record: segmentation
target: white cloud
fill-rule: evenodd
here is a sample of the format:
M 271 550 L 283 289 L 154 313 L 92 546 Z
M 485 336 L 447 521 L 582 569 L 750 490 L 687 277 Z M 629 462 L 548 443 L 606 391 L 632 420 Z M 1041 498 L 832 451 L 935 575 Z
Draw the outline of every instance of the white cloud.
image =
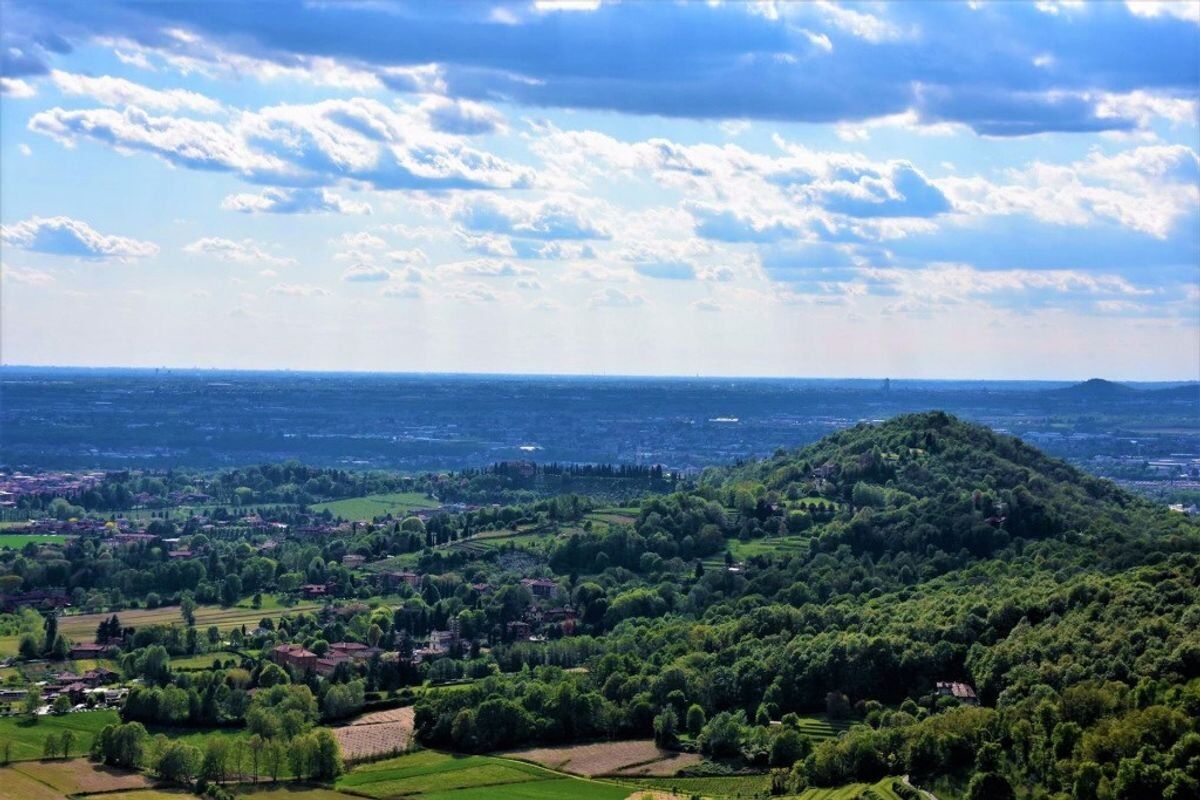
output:
M 388 270 L 384 268 L 369 264 L 355 264 L 342 273 L 342 280 L 348 282 L 376 282 L 387 281 L 392 278 L 392 273 Z
M 86 223 L 63 216 L 44 218 L 35 216 L 28 220 L 0 227 L 3 242 L 12 246 L 37 252 L 95 260 L 109 259 L 128 260 L 152 256 L 158 252 L 158 246 L 150 242 L 119 236 L 101 234 Z
M 226 196 L 221 205 L 221 209 L 246 213 L 268 213 L 291 214 L 320 213 L 353 214 L 372 214 L 372 209 L 369 204 L 352 201 L 326 189 L 286 189 L 271 187 L 258 194 L 243 193 Z
M 267 252 L 253 240 L 247 239 L 239 242 L 219 237 L 204 237 L 185 246 L 184 251 L 193 254 L 211 256 L 221 261 L 238 263 L 283 266 L 295 263 L 291 258 L 275 256 Z
M 450 203 L 449 210 L 453 219 L 470 231 L 544 240 L 567 239 L 608 239 L 611 233 L 602 219 L 608 212 L 608 206 L 601 201 L 560 194 L 537 200 L 521 200 L 493 195 L 473 195 L 460 197 Z
M 125 79 L 109 76 L 94 77 L 53 70 L 50 76 L 59 91 L 66 95 L 90 97 L 107 106 L 133 106 L 164 111 L 190 110 L 208 114 L 219 113 L 222 108 L 219 102 L 198 93 L 181 89 L 159 90 L 150 88 Z
M 310 297 L 329 296 L 331 293 L 324 288 L 308 284 L 293 284 L 281 283 L 270 287 L 267 291 L 269 294 L 292 297 Z
M 384 239 L 365 231 L 360 232 L 347 232 L 331 242 L 336 245 L 358 250 L 381 249 L 387 247 L 387 243 Z
M 386 256 L 389 260 L 395 263 L 412 265 L 415 264 L 424 264 L 429 261 L 424 251 L 418 248 L 414 248 L 407 250 L 393 250 L 388 252 Z
M 476 259 L 467 261 L 448 264 L 439 267 L 437 271 L 452 275 L 482 278 L 507 278 L 537 275 L 535 270 L 506 261 L 497 261 L 489 259 Z
M 1152 18 L 1167 16 L 1193 22 L 1200 23 L 1200 4 L 1187 0 L 1126 0 L 1126 7 L 1135 16 Z
M 36 96 L 37 92 L 36 88 L 27 81 L 17 78 L 6 77 L 0 76 L 0 95 L 15 99 L 24 99 Z
M 532 183 L 533 171 L 467 145 L 461 137 L 433 130 L 416 107 L 402 105 L 398 110 L 368 98 L 329 100 L 307 105 L 279 105 L 241 113 L 225 124 L 172 116 L 151 116 L 140 108 L 65 110 L 58 107 L 34 114 L 27 127 L 69 145 L 86 138 L 122 151 L 145 151 L 180 167 L 234 172 L 249 180 L 279 186 L 315 186 L 355 181 L 382 190 L 449 188 L 514 188 Z

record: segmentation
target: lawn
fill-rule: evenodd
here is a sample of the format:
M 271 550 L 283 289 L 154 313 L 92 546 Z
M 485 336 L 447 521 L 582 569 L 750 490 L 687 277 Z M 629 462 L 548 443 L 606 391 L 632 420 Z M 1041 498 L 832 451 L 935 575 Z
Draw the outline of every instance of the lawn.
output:
M 64 544 L 69 537 L 50 534 L 16 534 L 0 533 L 0 549 L 6 548 L 19 549 L 30 543 L 45 544 Z
M 73 713 L 60 716 L 38 716 L 36 723 L 27 717 L 0 717 L 0 742 L 13 742 L 11 756 L 13 761 L 19 761 L 42 758 L 45 739 L 50 735 L 61 736 L 62 731 L 69 729 L 75 732 L 75 739 L 71 751 L 71 755 L 84 755 L 88 753 L 95 737 L 104 726 L 120 722 L 117 712 L 105 710 Z
M 321 513 L 327 510 L 337 518 L 349 520 L 368 520 L 389 515 L 396 517 L 403 516 L 413 509 L 437 507 L 438 502 L 420 493 L 413 492 L 370 495 L 315 504 L 309 507 L 313 513 Z
M 371 797 L 383 798 L 401 795 L 422 800 L 492 800 L 496 798 L 514 798 L 518 800 L 549 800 L 568 796 L 576 800 L 623 800 L 632 792 L 628 786 L 569 777 L 529 764 L 486 756 L 459 756 L 431 751 L 415 753 L 363 766 L 337 780 L 336 788 Z

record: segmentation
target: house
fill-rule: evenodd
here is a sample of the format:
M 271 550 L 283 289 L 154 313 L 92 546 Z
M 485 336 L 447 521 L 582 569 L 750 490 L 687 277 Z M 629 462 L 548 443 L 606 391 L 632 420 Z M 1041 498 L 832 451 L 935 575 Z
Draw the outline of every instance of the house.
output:
M 347 554 L 342 557 L 341 562 L 345 567 L 352 568 L 360 567 L 365 563 L 366 559 L 364 556 L 357 554 Z
M 69 650 L 69 656 L 72 660 L 85 659 L 93 659 L 102 658 L 109 649 L 109 645 L 89 643 L 73 644 Z
M 521 580 L 521 584 L 527 587 L 535 597 L 546 598 L 552 598 L 558 593 L 559 589 L 558 585 L 555 581 L 545 578 L 525 578 Z
M 353 659 L 344 653 L 335 650 L 331 650 L 324 656 L 317 658 L 314 668 L 316 672 L 324 677 L 329 677 L 334 673 L 338 666 L 344 663 L 352 663 Z
M 176 549 L 168 551 L 168 558 L 174 560 L 187 559 L 193 557 L 193 552 L 188 549 Z
M 531 627 L 528 622 L 520 621 L 512 621 L 507 624 L 507 631 L 510 637 L 514 640 L 524 640 L 528 639 L 531 633 Z
M 81 681 L 91 686 L 98 686 L 111 683 L 118 681 L 120 676 L 117 673 L 102 667 L 88 670 L 81 677 Z
M 323 584 L 304 584 L 299 587 L 301 594 L 307 598 L 317 598 L 326 596 L 327 590 L 327 585 Z
M 968 684 L 960 682 L 937 682 L 936 687 L 937 694 L 940 696 L 951 696 L 968 705 L 980 705 L 974 689 Z
M 301 670 L 316 669 L 318 656 L 300 645 L 294 644 L 281 644 L 272 649 L 272 659 L 281 666 L 291 666 Z

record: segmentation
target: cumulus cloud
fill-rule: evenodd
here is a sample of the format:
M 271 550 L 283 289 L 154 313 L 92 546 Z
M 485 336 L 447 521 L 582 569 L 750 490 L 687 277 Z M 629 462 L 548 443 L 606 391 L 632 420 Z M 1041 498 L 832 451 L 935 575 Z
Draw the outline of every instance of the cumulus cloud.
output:
M 15 99 L 26 99 L 36 96 L 37 92 L 36 88 L 29 82 L 19 78 L 0 76 L 0 95 Z
M 221 205 L 221 209 L 246 213 L 303 214 L 326 213 L 355 215 L 373 213 L 370 204 L 352 201 L 326 189 L 287 189 L 271 187 L 258 194 L 242 193 L 226 196 Z
M 294 259 L 272 255 L 252 240 L 247 239 L 240 242 L 220 237 L 205 237 L 184 246 L 183 250 L 190 254 L 211 256 L 217 260 L 236 263 L 283 266 L 295 263 Z
M 34 114 L 27 127 L 69 145 L 85 138 L 124 151 L 148 152 L 178 167 L 231 172 L 248 181 L 301 189 L 353 180 L 379 190 L 510 188 L 528 185 L 533 177 L 527 169 L 465 144 L 462 138 L 433 130 L 414 106 L 406 106 L 398 110 L 366 97 L 346 100 L 327 100 L 307 105 L 279 105 L 243 112 L 226 124 L 175 116 L 154 116 L 139 108 L 66 110 L 58 107 Z
M 86 223 L 63 216 L 45 218 L 36 216 L 27 220 L 9 225 L 0 226 L 3 242 L 11 246 L 37 252 L 95 260 L 131 260 L 155 255 L 160 248 L 153 243 L 120 236 L 101 234 Z
M 53 70 L 50 77 L 61 94 L 72 96 L 87 96 L 107 106 L 133 106 L 164 111 L 189 110 L 209 114 L 218 113 L 222 108 L 219 102 L 196 92 L 180 89 L 156 90 L 122 78 L 107 76 L 96 77 Z
M 598 217 L 604 213 L 603 204 L 568 195 L 558 195 L 538 200 L 520 200 L 492 195 L 473 195 L 456 200 L 451 209 L 452 219 L 470 231 L 543 240 L 565 239 L 570 240 L 607 239 L 612 235 Z

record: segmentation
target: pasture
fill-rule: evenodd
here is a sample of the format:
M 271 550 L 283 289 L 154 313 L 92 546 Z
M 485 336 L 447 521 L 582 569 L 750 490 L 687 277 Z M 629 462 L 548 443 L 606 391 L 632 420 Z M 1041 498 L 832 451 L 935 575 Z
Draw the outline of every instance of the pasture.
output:
M 0 746 L 7 742 L 12 744 L 11 761 L 23 761 L 42 758 L 45 739 L 49 736 L 61 737 L 62 732 L 69 729 L 76 735 L 71 748 L 71 755 L 87 755 L 96 736 L 106 725 L 119 723 L 119 716 L 115 711 L 104 710 L 73 713 L 57 716 L 41 716 L 34 720 L 28 717 L 0 717 Z
M 531 764 L 486 756 L 460 756 L 431 751 L 420 752 L 362 766 L 338 779 L 335 788 L 374 798 L 401 796 L 424 800 L 493 800 L 498 797 L 516 800 L 554 800 L 567 796 L 577 800 L 623 800 L 632 792 L 631 787 L 562 775 Z
M 348 520 L 369 520 L 390 515 L 394 517 L 403 517 L 414 509 L 435 507 L 439 505 L 438 501 L 416 492 L 401 492 L 395 493 L 377 494 L 313 504 L 308 508 L 315 513 L 322 513 L 327 510 L 336 518 Z
M 279 616 L 279 611 L 238 607 L 227 608 L 212 605 L 196 607 L 195 615 L 197 629 L 201 631 L 214 624 L 223 632 L 245 625 L 249 628 L 255 628 L 264 616 Z M 179 606 L 164 606 L 156 609 L 134 609 L 116 612 L 122 625 L 137 627 L 156 624 L 183 624 Z M 99 623 L 109 618 L 111 613 L 62 615 L 58 622 L 60 632 L 75 642 L 88 642 L 92 641 Z M 290 614 L 312 611 L 320 607 L 313 603 L 300 603 L 281 611 Z
M 30 543 L 39 544 L 63 544 L 71 537 L 51 534 L 13 534 L 0 532 L 0 548 L 19 549 Z

